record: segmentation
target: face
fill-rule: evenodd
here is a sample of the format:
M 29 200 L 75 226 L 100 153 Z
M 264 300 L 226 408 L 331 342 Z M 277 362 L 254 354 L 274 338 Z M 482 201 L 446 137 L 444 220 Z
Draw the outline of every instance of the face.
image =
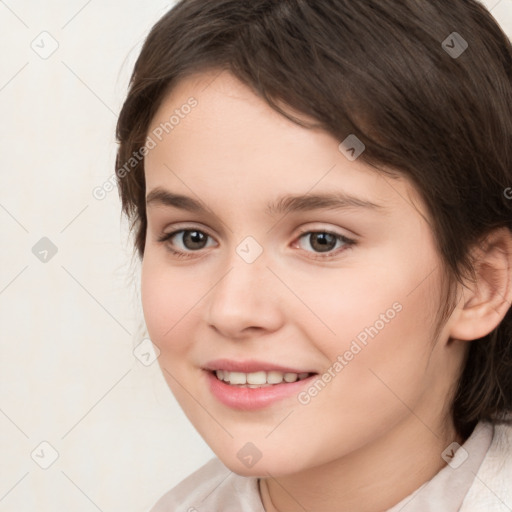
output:
M 338 149 L 341 141 L 322 131 L 303 128 L 282 117 L 226 71 L 218 76 L 206 73 L 183 80 L 166 99 L 152 121 L 148 134 L 157 142 L 145 159 L 148 228 L 142 267 L 142 301 L 148 333 L 161 352 L 159 361 L 164 377 L 188 418 L 222 461 L 236 473 L 248 475 L 284 475 L 346 458 L 378 443 L 400 430 L 423 429 L 420 435 L 426 435 L 426 425 L 441 425 L 442 411 L 457 363 L 448 343 L 432 341 L 434 321 L 440 302 L 440 262 L 423 205 L 413 187 L 404 179 L 390 179 L 358 159 L 351 161 Z M 162 127 L 174 115 L 174 123 L 162 137 Z

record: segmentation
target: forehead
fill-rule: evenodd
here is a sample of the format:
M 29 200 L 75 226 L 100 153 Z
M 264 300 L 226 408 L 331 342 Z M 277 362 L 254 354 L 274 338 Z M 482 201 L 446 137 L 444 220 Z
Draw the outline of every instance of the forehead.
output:
M 159 133 L 161 138 L 145 158 L 147 191 L 163 186 L 190 195 L 195 191 L 200 195 L 226 195 L 240 206 L 252 204 L 256 201 L 289 194 L 341 191 L 369 201 L 408 211 L 417 207 L 424 213 L 422 202 L 415 190 L 405 178 L 391 179 L 359 159 L 350 162 L 339 149 L 340 140 L 322 130 L 305 128 L 289 120 L 273 109 L 249 88 L 228 72 L 210 71 L 189 76 L 179 81 L 165 99 L 150 124 L 148 135 Z M 293 114 L 307 121 L 315 121 L 288 109 Z

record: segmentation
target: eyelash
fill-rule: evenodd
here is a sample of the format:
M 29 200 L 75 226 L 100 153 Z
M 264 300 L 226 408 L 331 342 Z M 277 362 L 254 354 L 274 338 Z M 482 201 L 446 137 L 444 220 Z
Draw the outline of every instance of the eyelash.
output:
M 347 237 L 338 233 L 326 230 L 305 230 L 300 232 L 299 236 L 295 239 L 298 241 L 306 235 L 317 234 L 328 234 L 334 236 L 337 240 L 345 243 L 344 247 L 334 250 L 330 252 L 322 253 L 307 251 L 306 252 L 313 254 L 312 259 L 321 260 L 328 260 L 334 258 L 340 253 L 353 246 L 357 245 L 356 240 Z M 195 231 L 203 234 L 210 238 L 213 238 L 205 232 L 197 229 L 190 228 L 188 229 L 182 229 L 173 231 L 173 232 L 164 234 L 157 239 L 158 242 L 166 245 L 166 249 L 175 257 L 179 259 L 186 259 L 193 258 L 192 254 L 196 252 L 199 253 L 201 250 L 185 252 L 176 250 L 166 243 L 175 236 L 180 233 L 183 233 Z

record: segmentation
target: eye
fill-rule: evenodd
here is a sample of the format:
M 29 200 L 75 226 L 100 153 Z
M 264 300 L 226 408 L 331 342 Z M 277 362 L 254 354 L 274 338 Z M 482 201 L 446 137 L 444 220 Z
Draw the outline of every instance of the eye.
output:
M 340 234 L 326 231 L 309 231 L 303 233 L 299 238 L 297 244 L 299 247 L 309 252 L 313 252 L 320 255 L 326 253 L 329 257 L 341 251 L 336 250 L 337 249 L 345 250 L 344 249 L 356 244 L 356 241 Z M 312 250 L 312 251 L 307 247 L 308 245 Z
M 305 250 L 314 254 L 314 257 L 325 259 L 334 256 L 352 246 L 356 244 L 356 241 L 338 233 L 326 231 L 305 231 L 298 238 L 294 246 Z M 213 238 L 203 231 L 196 229 L 183 229 L 164 234 L 158 238 L 158 242 L 165 244 L 167 250 L 173 254 L 176 258 L 187 258 L 194 257 L 193 253 L 215 245 Z
M 189 252 L 196 252 L 215 244 L 208 245 L 208 239 L 214 240 L 209 235 L 202 231 L 195 229 L 182 229 L 161 236 L 158 240 L 158 242 L 165 243 L 170 252 L 178 256 L 187 257 Z

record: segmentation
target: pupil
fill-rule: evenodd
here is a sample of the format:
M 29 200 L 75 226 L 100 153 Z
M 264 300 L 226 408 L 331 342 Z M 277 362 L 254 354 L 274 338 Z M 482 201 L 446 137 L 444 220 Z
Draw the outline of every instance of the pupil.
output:
M 184 233 L 183 238 L 184 245 L 189 249 L 199 249 L 203 248 L 206 244 L 206 236 L 202 233 L 198 231 L 188 231 Z
M 336 244 L 336 237 L 329 233 L 313 233 L 311 236 L 311 246 L 319 252 L 326 252 L 333 249 Z

